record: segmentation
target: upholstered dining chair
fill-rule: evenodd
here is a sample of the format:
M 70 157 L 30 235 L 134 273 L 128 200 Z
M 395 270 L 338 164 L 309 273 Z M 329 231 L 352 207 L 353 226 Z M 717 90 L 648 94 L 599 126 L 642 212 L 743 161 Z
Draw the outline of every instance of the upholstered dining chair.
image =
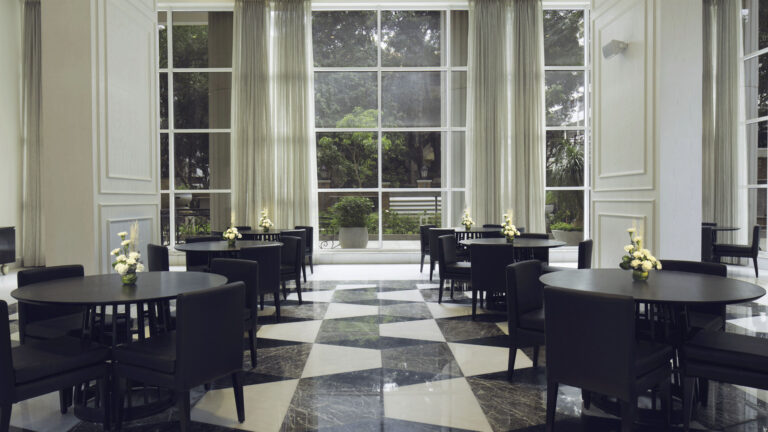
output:
M 299 303 L 302 304 L 301 277 L 303 250 L 302 238 L 285 235 L 281 235 L 281 241 L 283 245 L 281 249 L 280 274 L 280 280 L 282 285 L 284 298 L 287 299 L 287 289 L 286 282 L 292 280 L 295 282 Z
M 169 271 L 169 252 L 167 247 L 153 244 L 147 244 L 147 271 Z
M 487 303 L 493 294 L 506 294 L 506 281 L 505 270 L 507 266 L 515 261 L 515 255 L 514 248 L 506 244 L 473 244 L 470 248 L 471 276 L 472 306 L 472 319 L 476 319 L 476 310 L 478 294 L 485 297 Z
M 258 282 L 257 287 L 262 311 L 264 307 L 264 299 L 266 294 L 272 294 L 274 298 L 274 302 L 276 322 L 279 323 L 281 315 L 280 300 L 280 290 L 281 278 L 280 273 L 281 249 L 280 245 L 274 245 L 246 248 L 240 249 L 240 258 L 246 260 L 251 260 L 259 263 Z
M 307 280 L 306 275 L 306 253 L 307 235 L 307 231 L 303 229 L 297 229 L 293 230 L 289 230 L 281 231 L 280 236 L 281 240 L 285 236 L 290 236 L 297 237 L 301 239 L 300 260 L 300 268 L 303 275 L 304 282 L 306 283 Z
M 494 232 L 486 233 L 485 232 L 484 237 L 489 238 L 503 238 L 503 232 L 502 234 L 503 225 L 499 224 L 483 224 L 483 228 L 498 228 L 499 232 Z
M 440 279 L 439 290 L 439 297 L 438 304 L 442 301 L 445 280 L 450 280 L 450 293 L 451 299 L 453 299 L 455 282 L 471 282 L 471 268 L 469 262 L 463 262 L 458 260 L 457 255 L 456 239 L 452 233 L 439 237 L 439 248 L 438 252 L 439 262 L 439 275 Z
M 421 258 L 420 273 L 423 273 L 424 262 L 426 255 L 430 255 L 429 233 L 431 228 L 436 228 L 436 225 L 420 225 L 420 244 Z
M 758 268 L 757 257 L 759 252 L 760 230 L 760 225 L 754 225 L 752 232 L 752 239 L 751 244 L 746 245 L 714 243 L 713 248 L 713 257 L 716 262 L 722 257 L 735 257 L 752 258 L 755 272 L 755 277 L 758 277 Z
M 430 281 L 432 281 L 434 272 L 435 266 L 438 262 L 439 258 L 437 252 L 439 248 L 439 237 L 446 235 L 451 234 L 455 235 L 455 229 L 431 228 L 433 229 L 428 229 L 430 257 Z
M 67 335 L 77 336 L 82 329 L 84 308 L 79 306 L 31 304 L 19 301 L 18 305 L 19 323 L 19 333 L 20 343 L 24 344 L 27 339 L 43 340 L 56 338 Z M 84 277 L 84 268 L 80 265 L 63 265 L 22 270 L 17 273 L 17 284 L 19 288 L 32 284 L 67 278 Z
M 507 373 L 508 379 L 513 379 L 514 367 L 518 348 L 533 347 L 533 366 L 538 367 L 539 347 L 545 344 L 545 311 L 543 301 L 543 286 L 539 280 L 542 273 L 542 263 L 537 260 L 529 260 L 511 264 L 506 267 L 506 293 L 509 342 L 508 369 Z

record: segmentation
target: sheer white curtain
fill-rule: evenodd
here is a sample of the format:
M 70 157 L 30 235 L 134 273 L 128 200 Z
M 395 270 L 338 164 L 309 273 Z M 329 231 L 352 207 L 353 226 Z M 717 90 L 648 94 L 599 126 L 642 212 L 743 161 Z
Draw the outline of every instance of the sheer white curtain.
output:
M 724 225 L 745 227 L 744 214 L 740 205 L 746 198 L 744 190 L 743 147 L 746 138 L 743 121 L 744 117 L 743 54 L 741 11 L 741 3 L 730 0 L 704 0 L 703 46 L 703 151 L 702 192 L 703 220 Z M 736 241 L 747 242 L 746 234 L 752 230 L 742 229 Z
M 26 0 L 24 4 L 23 40 L 22 109 L 24 150 L 22 244 L 22 258 L 24 266 L 44 266 L 41 202 L 40 164 L 41 146 L 41 138 L 40 134 L 42 97 L 41 90 L 41 20 L 39 0 Z
M 232 111 L 233 178 L 232 183 L 233 216 L 237 224 L 257 225 L 261 209 L 269 209 L 272 221 L 279 227 L 291 227 L 298 224 L 316 224 L 316 168 L 314 132 L 311 31 L 311 0 L 236 0 L 234 13 Z
M 542 9 L 540 0 L 472 0 L 470 4 L 468 83 L 467 160 L 467 201 L 477 223 L 500 223 L 503 213 L 513 210 L 515 225 L 524 226 L 530 232 L 545 232 L 544 207 L 545 200 L 544 181 L 544 150 L 545 142 L 543 36 Z

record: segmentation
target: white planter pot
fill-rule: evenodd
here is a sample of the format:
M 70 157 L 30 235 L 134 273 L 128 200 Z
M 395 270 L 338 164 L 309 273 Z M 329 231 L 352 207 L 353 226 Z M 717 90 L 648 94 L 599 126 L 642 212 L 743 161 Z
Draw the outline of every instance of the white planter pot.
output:
M 572 231 L 552 230 L 552 233 L 555 239 L 555 240 L 562 241 L 566 243 L 570 246 L 578 246 L 579 242 L 583 240 L 583 231 Z
M 341 227 L 339 231 L 339 240 L 341 248 L 366 248 L 369 238 L 366 227 Z

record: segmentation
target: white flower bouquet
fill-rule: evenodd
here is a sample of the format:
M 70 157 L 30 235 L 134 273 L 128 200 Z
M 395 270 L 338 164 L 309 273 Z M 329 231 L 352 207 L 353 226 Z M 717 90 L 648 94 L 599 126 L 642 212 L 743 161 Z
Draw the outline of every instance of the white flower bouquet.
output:
M 642 247 L 642 237 L 636 234 L 636 228 L 630 228 L 627 230 L 631 241 L 631 244 L 625 246 L 623 250 L 627 253 L 622 257 L 622 262 L 618 265 L 625 270 L 633 269 L 632 277 L 636 280 L 647 280 L 648 276 L 648 272 L 654 269 L 661 270 L 661 263 L 653 256 L 649 250 Z
M 230 247 L 234 246 L 237 239 L 241 239 L 243 235 L 239 233 L 237 228 L 235 227 L 229 227 L 223 234 L 223 238 L 226 239 Z
M 141 261 L 141 254 L 135 249 L 138 242 L 138 223 L 134 222 L 130 228 L 130 235 L 126 232 L 121 232 L 117 234 L 121 240 L 121 247 L 111 251 L 111 255 L 115 257 L 115 261 L 111 264 L 113 268 L 121 277 L 124 285 L 135 285 L 137 278 L 137 273 L 143 272 L 145 268 Z
M 475 222 L 474 221 L 471 217 L 469 212 L 469 208 L 465 209 L 462 218 L 461 223 L 465 228 L 468 232 L 470 230 L 472 226 Z
M 265 233 L 269 231 L 270 227 L 274 225 L 268 216 L 268 213 L 267 209 L 263 209 L 265 210 L 262 210 L 258 225 Z
M 504 224 L 502 228 L 502 232 L 505 237 L 509 243 L 513 242 L 515 237 L 520 235 L 520 233 L 512 222 L 512 218 L 511 214 L 504 214 L 503 216 L 504 220 Z

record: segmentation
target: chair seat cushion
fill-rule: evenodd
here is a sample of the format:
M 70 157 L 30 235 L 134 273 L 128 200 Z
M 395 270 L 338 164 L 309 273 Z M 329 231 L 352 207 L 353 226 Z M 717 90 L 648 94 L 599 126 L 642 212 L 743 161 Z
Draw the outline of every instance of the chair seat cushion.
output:
M 30 323 L 25 326 L 25 336 L 37 339 L 52 339 L 79 333 L 82 328 L 82 313 L 76 313 L 78 314 L 66 315 L 42 321 L 37 321 Z
M 746 254 L 751 256 L 751 246 L 747 245 L 729 244 L 713 244 L 713 250 L 715 255 L 741 254 Z
M 82 341 L 76 338 L 68 337 L 60 338 L 42 341 L 27 341 L 25 344 L 12 349 L 12 358 L 15 374 L 15 380 L 17 384 L 32 382 L 46 377 L 56 375 L 105 362 L 109 355 L 109 349 L 89 341 Z
M 768 374 L 768 340 L 761 338 L 731 333 L 712 331 L 702 331 L 683 346 L 684 359 L 688 362 L 699 362 L 725 366 L 737 370 L 741 369 Z
M 521 314 L 518 318 L 520 328 L 535 330 L 543 332 L 545 331 L 545 308 L 540 308 Z
M 673 351 L 672 347 L 663 344 L 646 341 L 637 341 L 636 348 L 636 358 L 635 365 L 637 376 L 640 376 L 652 371 L 665 364 L 668 364 L 672 357 Z
M 464 261 L 460 261 L 455 263 L 449 264 L 446 266 L 448 271 L 451 273 L 459 273 L 469 275 L 471 274 L 471 263 Z
M 114 358 L 117 362 L 154 370 L 163 373 L 173 374 L 175 372 L 176 354 L 176 336 L 175 332 L 170 332 L 154 336 L 141 342 L 136 342 L 115 348 L 114 353 Z

